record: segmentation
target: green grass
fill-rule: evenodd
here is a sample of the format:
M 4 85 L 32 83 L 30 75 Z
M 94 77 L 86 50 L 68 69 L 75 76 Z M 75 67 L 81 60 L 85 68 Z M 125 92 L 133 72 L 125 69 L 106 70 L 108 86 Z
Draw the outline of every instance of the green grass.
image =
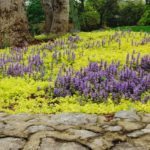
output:
M 150 32 L 150 26 L 124 26 L 115 28 L 113 29 L 117 30 L 115 29 L 120 30 L 130 30 L 136 32 Z
M 57 38 L 59 36 L 55 34 L 51 34 L 45 35 L 47 34 L 42 34 L 40 35 L 36 35 L 34 38 L 37 40 L 42 42 L 43 41 L 53 40 Z
M 27 76 L 25 77 L 2 77 L 2 74 L 0 72 L 0 111 L 4 112 L 13 113 L 49 113 L 72 112 L 76 112 L 91 113 L 102 114 L 113 113 L 122 110 L 136 109 L 138 111 L 146 112 L 150 112 L 150 102 L 146 104 L 142 104 L 141 102 L 136 102 L 134 103 L 128 100 L 122 99 L 118 105 L 116 104 L 110 99 L 105 103 L 94 103 L 90 100 L 86 100 L 81 96 L 76 95 L 71 97 L 61 98 L 54 98 L 50 97 L 51 91 L 47 91 L 50 85 L 53 89 L 54 84 L 57 74 L 63 63 L 68 67 L 72 67 L 76 70 L 78 70 L 82 67 L 86 67 L 90 62 L 100 62 L 101 59 L 108 61 L 109 63 L 113 60 L 118 61 L 119 59 L 122 65 L 125 63 L 126 56 L 129 52 L 131 54 L 135 49 L 136 53 L 140 52 L 142 56 L 150 53 L 150 43 L 142 45 L 132 45 L 131 42 L 140 43 L 145 36 L 145 33 L 137 32 L 126 32 L 121 38 L 121 46 L 115 41 L 108 43 L 103 47 L 98 47 L 94 46 L 91 48 L 86 48 L 85 46 L 94 42 L 103 40 L 105 38 L 107 42 L 111 36 L 115 35 L 116 31 L 112 30 L 108 31 L 81 32 L 79 34 L 81 40 L 75 44 L 77 44 L 77 49 L 73 50 L 77 58 L 72 62 L 68 61 L 67 57 L 63 56 L 59 61 L 54 63 L 54 68 L 52 76 L 52 81 L 47 81 L 51 74 L 49 66 L 53 59 L 52 60 L 53 51 L 49 51 L 48 49 L 42 49 L 40 52 L 41 57 L 45 52 L 44 62 L 46 69 L 46 73 L 43 79 L 34 80 L 33 78 Z M 37 53 L 40 47 L 44 47 L 48 43 L 42 43 L 42 44 L 34 46 L 29 47 L 28 51 L 23 56 L 25 61 L 27 61 L 27 57 L 31 55 L 33 48 Z M 9 48 L 0 50 L 0 55 L 4 53 L 9 54 Z M 38 39 L 42 40 L 46 38 L 45 34 L 35 37 Z M 56 39 L 58 40 L 63 39 L 67 39 L 69 35 L 66 35 Z M 57 50 L 63 53 L 65 49 L 58 47 Z M 120 35 L 123 33 L 119 30 L 118 34 Z M 146 34 L 147 38 L 150 35 Z

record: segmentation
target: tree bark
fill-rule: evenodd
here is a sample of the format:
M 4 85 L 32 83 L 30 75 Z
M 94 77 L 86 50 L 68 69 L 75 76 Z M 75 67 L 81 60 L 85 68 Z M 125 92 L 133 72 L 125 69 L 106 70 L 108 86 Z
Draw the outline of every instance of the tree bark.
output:
M 50 33 L 50 32 L 58 34 L 56 33 L 64 33 L 68 31 L 69 21 L 69 0 L 41 0 L 43 8 L 45 13 L 46 19 L 45 27 L 46 29 L 46 33 Z
M 45 31 L 46 33 L 50 33 L 51 32 L 51 28 L 53 21 L 53 16 L 54 16 L 53 12 L 54 12 L 53 8 L 53 4 L 54 0 L 41 0 L 41 2 L 45 15 Z
M 30 34 L 29 34 L 27 17 L 26 17 L 24 0 L 0 0 L 0 47 L 9 46 L 24 46 L 31 38 Z

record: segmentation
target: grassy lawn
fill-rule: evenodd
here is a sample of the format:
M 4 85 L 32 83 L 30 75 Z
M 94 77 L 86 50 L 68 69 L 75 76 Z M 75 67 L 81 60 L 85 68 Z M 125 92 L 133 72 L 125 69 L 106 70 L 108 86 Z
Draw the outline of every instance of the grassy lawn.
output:
M 90 97 L 89 98 L 78 90 L 72 95 L 68 94 L 62 96 L 55 94 L 56 83 L 59 76 L 63 77 L 72 70 L 75 72 L 87 67 L 89 64 L 94 62 L 99 63 L 103 60 L 108 64 L 120 62 L 119 70 L 126 64 L 126 58 L 128 54 L 137 56 L 140 52 L 140 59 L 144 56 L 150 54 L 150 43 L 149 38 L 150 26 L 145 27 L 139 26 L 141 27 L 122 27 L 119 29 L 130 29 L 134 31 L 146 31 L 144 32 L 116 31 L 112 30 L 107 31 L 81 32 L 76 35 L 72 35 L 68 34 L 59 38 L 52 42 L 51 41 L 26 48 L 20 49 L 11 49 L 9 48 L 0 50 L 0 112 L 16 113 L 20 113 L 24 112 L 29 113 L 48 113 L 71 112 L 78 112 L 102 114 L 113 113 L 121 110 L 136 109 L 137 111 L 150 112 L 150 103 L 149 98 L 146 103 L 142 102 L 144 96 L 146 95 L 150 96 L 150 89 L 148 88 L 141 94 L 139 99 L 135 100 L 130 97 L 121 96 L 117 101 L 110 95 L 104 100 L 96 101 Z M 43 38 L 43 34 L 42 37 L 38 36 L 37 39 Z M 149 72 L 146 72 L 146 76 L 150 74 Z
M 118 30 L 118 29 L 121 30 L 130 30 L 136 32 L 150 32 L 150 26 L 122 26 L 124 27 L 120 27 L 114 28 Z

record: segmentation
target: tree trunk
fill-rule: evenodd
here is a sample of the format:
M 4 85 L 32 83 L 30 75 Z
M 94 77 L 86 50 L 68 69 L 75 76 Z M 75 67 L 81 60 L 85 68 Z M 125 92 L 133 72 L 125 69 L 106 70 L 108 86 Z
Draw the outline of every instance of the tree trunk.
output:
M 24 46 L 31 38 L 31 37 L 28 30 L 28 23 L 26 15 L 24 8 L 25 8 L 24 0 L 0 0 L 0 47 L 9 46 Z
M 46 26 L 46 33 L 52 32 L 53 33 L 64 33 L 68 31 L 69 19 L 69 0 L 41 0 L 43 8 L 45 13 L 46 19 L 45 28 Z
M 45 31 L 46 33 L 50 33 L 51 31 L 51 29 L 53 21 L 53 15 L 54 17 L 53 10 L 53 1 L 55 0 L 41 0 L 41 2 L 45 15 Z
M 52 26 L 51 31 L 51 32 L 58 33 L 64 33 L 68 31 L 69 14 L 69 0 L 55 0 L 54 3 L 54 17 Z

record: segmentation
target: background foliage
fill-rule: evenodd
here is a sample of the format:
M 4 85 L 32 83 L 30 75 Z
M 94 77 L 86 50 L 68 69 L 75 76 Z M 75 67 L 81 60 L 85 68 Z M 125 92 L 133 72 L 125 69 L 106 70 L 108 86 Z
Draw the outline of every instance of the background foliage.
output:
M 150 7 L 148 3 L 147 4 L 142 0 L 125 0 L 127 1 L 121 0 L 77 0 L 70 0 L 70 31 L 77 31 L 81 30 L 85 31 L 89 31 L 102 28 L 103 27 L 129 26 L 138 25 L 150 25 Z M 29 0 L 29 2 L 27 6 L 27 12 L 30 25 L 30 30 L 31 30 L 33 34 L 38 34 L 43 32 L 44 25 L 44 15 L 40 1 L 41 0 Z

